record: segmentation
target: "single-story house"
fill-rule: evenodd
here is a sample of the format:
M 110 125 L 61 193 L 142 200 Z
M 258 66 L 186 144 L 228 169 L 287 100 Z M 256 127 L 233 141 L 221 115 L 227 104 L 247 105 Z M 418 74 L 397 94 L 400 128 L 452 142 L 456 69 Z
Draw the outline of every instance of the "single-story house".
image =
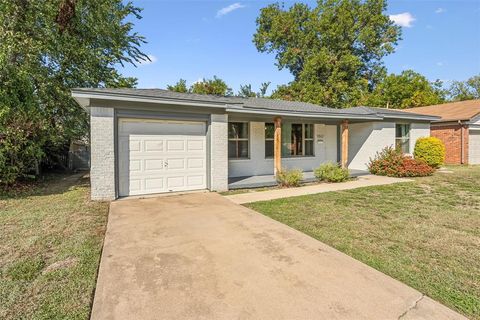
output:
M 444 142 L 446 149 L 446 157 L 445 162 L 448 164 L 480 164 L 480 100 L 462 101 L 407 109 L 404 111 L 441 117 L 440 119 L 432 122 L 431 127 L 431 136 L 437 137 Z
M 344 109 L 334 109 L 306 103 L 258 98 L 225 97 L 180 93 L 157 89 L 74 89 L 72 93 L 77 102 L 89 112 L 91 129 L 91 186 L 93 199 L 112 199 L 125 196 L 202 189 L 225 191 L 244 177 L 268 177 L 272 180 L 275 173 L 283 168 L 299 168 L 307 172 L 326 162 L 338 162 L 352 170 L 366 170 L 369 159 L 386 146 L 397 145 L 406 153 L 412 152 L 417 138 L 430 135 L 430 122 L 439 118 L 431 116 L 386 109 L 359 107 Z

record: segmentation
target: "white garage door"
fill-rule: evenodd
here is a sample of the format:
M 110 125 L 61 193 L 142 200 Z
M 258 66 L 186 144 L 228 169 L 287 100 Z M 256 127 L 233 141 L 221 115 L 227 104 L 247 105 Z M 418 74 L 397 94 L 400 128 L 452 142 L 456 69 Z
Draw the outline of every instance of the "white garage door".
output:
M 120 119 L 118 128 L 119 138 L 118 146 L 119 150 L 119 196 L 135 195 L 189 190 L 206 189 L 206 123 L 202 122 L 178 121 L 166 121 L 143 119 Z
M 469 164 L 480 164 L 480 130 L 471 130 L 470 128 L 469 133 L 469 148 L 468 146 L 469 152 Z

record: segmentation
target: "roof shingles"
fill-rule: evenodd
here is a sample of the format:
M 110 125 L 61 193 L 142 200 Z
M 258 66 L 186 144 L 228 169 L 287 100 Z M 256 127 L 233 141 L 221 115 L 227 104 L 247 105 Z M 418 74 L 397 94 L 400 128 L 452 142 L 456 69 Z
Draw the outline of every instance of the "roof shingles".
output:
M 342 109 L 336 109 L 303 102 L 261 98 L 247 98 L 227 96 L 204 95 L 189 93 L 180 93 L 162 89 L 158 89 L 108 88 L 78 88 L 73 90 L 74 94 L 76 93 L 91 94 L 93 99 L 97 95 L 116 95 L 133 97 L 138 98 L 154 98 L 181 101 L 191 101 L 196 102 L 222 104 L 233 109 L 254 110 L 258 110 L 297 113 L 325 114 L 343 116 L 347 118 L 350 116 L 358 118 L 360 117 L 381 119 L 398 117 L 415 119 L 420 120 L 434 120 L 434 118 L 420 114 L 413 113 L 408 113 L 396 110 L 366 107 L 362 106 Z

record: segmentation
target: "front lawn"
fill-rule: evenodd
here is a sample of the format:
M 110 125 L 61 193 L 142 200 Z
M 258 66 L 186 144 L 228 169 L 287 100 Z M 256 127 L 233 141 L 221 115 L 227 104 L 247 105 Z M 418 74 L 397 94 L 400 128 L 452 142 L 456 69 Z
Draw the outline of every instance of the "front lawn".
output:
M 436 173 L 433 177 L 417 178 L 413 182 L 296 197 L 248 204 L 247 206 L 309 235 L 415 288 L 423 293 L 472 318 L 480 319 L 480 166 L 474 167 L 454 167 L 450 168 L 454 173 Z
M 107 203 L 89 201 L 89 188 L 87 179 L 81 179 L 80 175 L 60 176 L 50 176 L 43 182 L 22 191 L 10 192 L 0 191 L 0 319 L 87 319 L 89 315 L 106 224 L 108 209 Z

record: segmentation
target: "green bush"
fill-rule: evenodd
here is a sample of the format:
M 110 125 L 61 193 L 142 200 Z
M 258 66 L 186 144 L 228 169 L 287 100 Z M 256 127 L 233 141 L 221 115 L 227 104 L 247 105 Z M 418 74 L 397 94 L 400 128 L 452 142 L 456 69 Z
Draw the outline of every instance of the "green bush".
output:
M 395 177 L 411 177 L 428 176 L 433 174 L 434 169 L 427 164 L 424 160 L 414 159 L 411 156 L 405 155 L 399 150 L 395 149 L 392 147 L 386 147 L 381 152 L 377 152 L 375 158 L 370 160 L 368 167 L 371 173 L 377 175 Z
M 414 150 L 414 155 L 415 159 L 422 160 L 426 162 L 430 167 L 436 168 L 443 164 L 445 159 L 445 155 L 446 151 L 443 143 L 440 139 L 433 137 L 425 137 L 423 138 L 419 138 L 416 142 Z
M 324 163 L 314 170 L 314 174 L 318 181 L 337 182 L 342 182 L 348 180 L 349 176 L 349 172 L 348 169 L 341 168 L 338 164 L 332 163 Z
M 300 184 L 303 179 L 303 174 L 302 170 L 298 169 L 282 169 L 281 171 L 277 173 L 276 178 L 278 184 L 282 187 L 296 187 L 300 185 Z

